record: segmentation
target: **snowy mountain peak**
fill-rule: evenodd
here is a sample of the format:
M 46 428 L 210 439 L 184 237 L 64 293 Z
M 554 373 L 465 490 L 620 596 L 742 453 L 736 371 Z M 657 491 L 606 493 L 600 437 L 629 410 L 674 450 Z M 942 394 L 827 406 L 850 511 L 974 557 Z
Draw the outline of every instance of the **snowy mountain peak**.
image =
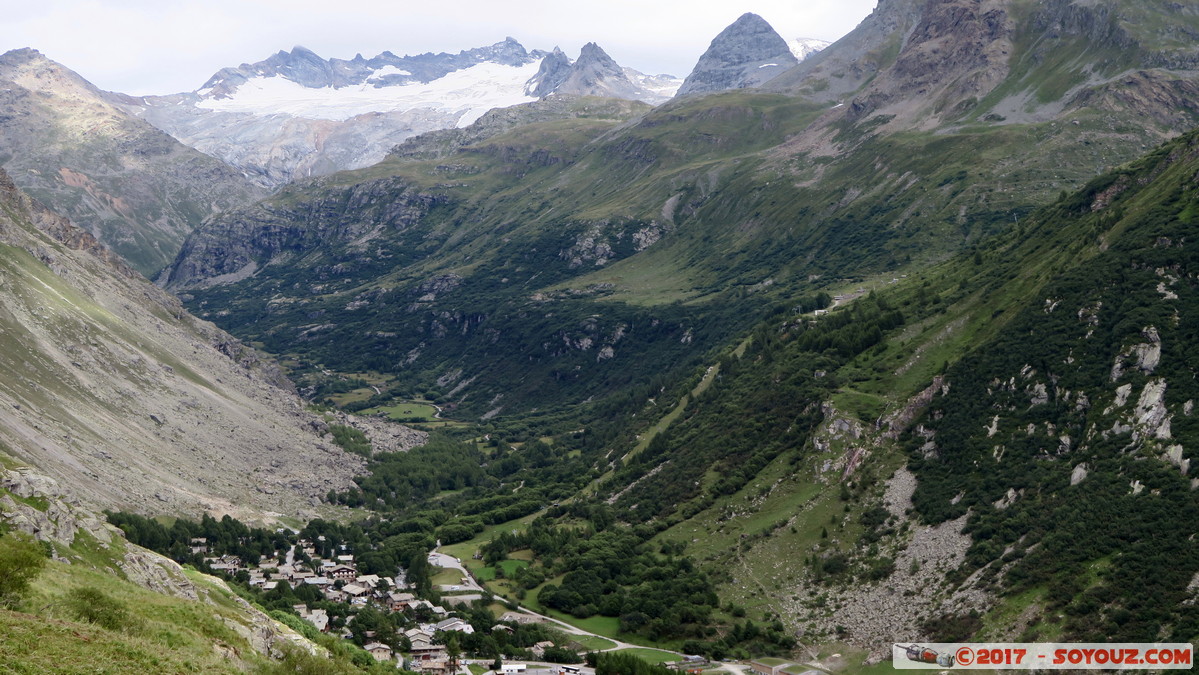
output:
M 497 43 L 460 52 L 398 56 L 389 50 L 369 58 L 357 53 L 352 59 L 325 59 L 303 46 L 275 53 L 264 60 L 218 71 L 199 91 L 169 96 L 130 99 L 129 110 L 188 145 L 236 165 L 261 186 L 272 187 L 297 178 L 374 164 L 405 139 L 430 130 L 468 126 L 489 110 L 534 101 L 554 93 L 621 98 L 656 103 L 668 100 L 681 82 L 669 76 L 647 76 L 622 67 L 594 42 L 586 45 L 574 63 L 559 49 L 530 51 L 510 36 Z
M 304 46 L 296 46 L 289 52 L 281 51 L 260 62 L 223 69 L 210 78 L 199 91 L 202 97 L 223 98 L 232 97 L 241 86 L 256 78 L 281 77 L 306 88 L 345 87 L 369 83 L 376 87 L 399 86 L 415 83 L 428 83 L 444 77 L 453 72 L 484 63 L 491 63 L 517 68 L 536 62 L 547 53 L 540 51 L 528 52 L 515 38 L 508 38 L 488 46 L 462 51 L 457 54 L 444 53 L 397 56 L 392 51 L 385 51 L 368 60 L 360 54 L 349 60 L 333 58 L 326 60 Z

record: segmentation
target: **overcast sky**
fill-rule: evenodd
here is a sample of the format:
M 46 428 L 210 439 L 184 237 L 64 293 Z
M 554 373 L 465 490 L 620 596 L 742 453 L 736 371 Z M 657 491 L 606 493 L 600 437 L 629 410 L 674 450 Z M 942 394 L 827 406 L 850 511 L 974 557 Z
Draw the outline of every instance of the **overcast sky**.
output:
M 744 12 L 754 12 L 767 19 L 784 38 L 812 37 L 832 41 L 844 35 L 873 10 L 876 0 L 604 0 L 585 2 L 566 0 L 421 0 L 38 0 L 6 3 L 0 22 L 0 51 L 29 46 L 76 71 L 101 88 L 133 94 L 161 94 L 195 90 L 220 68 L 264 59 L 272 53 L 302 44 L 325 58 L 351 58 L 358 52 L 369 58 L 387 49 L 399 55 L 442 51 L 452 53 L 514 37 L 528 49 L 551 49 L 558 45 L 573 59 L 583 44 L 594 40 L 622 65 L 650 73 L 686 75 L 714 36 Z

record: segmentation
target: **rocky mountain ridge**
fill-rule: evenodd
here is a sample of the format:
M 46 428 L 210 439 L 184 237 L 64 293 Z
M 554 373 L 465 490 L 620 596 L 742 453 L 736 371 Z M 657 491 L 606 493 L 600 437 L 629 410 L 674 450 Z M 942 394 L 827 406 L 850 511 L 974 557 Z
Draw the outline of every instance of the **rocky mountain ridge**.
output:
M 649 76 L 619 66 L 593 42 L 586 46 L 575 65 L 560 52 L 527 51 L 518 41 L 508 38 L 492 45 L 460 52 L 401 56 L 386 52 L 372 58 L 324 59 L 304 47 L 279 52 L 263 61 L 220 70 L 197 91 L 166 96 L 130 97 L 113 93 L 109 99 L 185 143 L 243 170 L 258 186 L 275 187 L 291 180 L 369 166 L 383 159 L 392 148 L 407 139 L 429 131 L 467 126 L 490 109 L 525 103 L 553 93 L 634 99 L 656 103 L 669 99 L 674 87 L 669 77 Z
M 548 55 L 540 50 L 527 51 L 516 39 L 508 38 L 488 46 L 461 51 L 456 54 L 441 53 L 397 56 L 388 50 L 367 60 L 360 53 L 350 60 L 331 58 L 326 60 L 304 46 L 296 46 L 290 52 L 280 51 L 264 60 L 218 71 L 198 91 L 217 98 L 232 96 L 241 85 L 254 78 L 279 76 L 307 88 L 342 87 L 364 84 L 379 88 L 416 82 L 427 83 L 439 79 L 452 72 L 486 62 L 515 67 L 526 65 Z
M 1151 119 L 1156 127 L 1186 128 L 1196 109 L 1193 103 L 1199 53 L 1192 43 L 1181 42 L 1151 27 L 1176 20 L 1175 31 L 1199 30 L 1194 15 L 1176 12 L 1176 4 L 1166 1 L 1134 3 L 1111 0 L 1091 3 L 1066 0 L 1034 4 L 1000 0 L 981 2 L 919 2 L 912 0 L 884 0 L 864 22 L 835 44 L 765 86 L 769 90 L 795 94 L 838 105 L 796 142 L 796 147 L 823 147 L 844 125 L 865 125 L 872 129 L 931 128 L 942 125 L 1039 123 L 1072 115 L 1082 119 L 1089 108 L 1100 107 Z
M 664 86 L 659 81 L 654 89 L 648 89 L 633 81 L 643 82 L 649 79 L 644 74 L 619 66 L 597 43 L 591 42 L 583 46 L 578 59 L 573 63 L 557 48 L 542 60 L 538 73 L 526 84 L 526 93 L 542 98 L 551 94 L 581 96 L 590 96 L 636 100 L 654 104 L 668 100 L 669 96 L 658 93 Z M 658 76 L 663 80 L 669 76 Z

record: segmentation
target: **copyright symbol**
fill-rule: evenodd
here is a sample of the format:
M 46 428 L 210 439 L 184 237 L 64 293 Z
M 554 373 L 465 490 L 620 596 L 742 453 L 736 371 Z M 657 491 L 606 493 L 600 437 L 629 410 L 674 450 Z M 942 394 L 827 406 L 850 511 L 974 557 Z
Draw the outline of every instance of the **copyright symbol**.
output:
M 968 666 L 974 662 L 974 652 L 972 648 L 968 647 L 960 647 L 956 653 L 956 661 L 959 665 Z

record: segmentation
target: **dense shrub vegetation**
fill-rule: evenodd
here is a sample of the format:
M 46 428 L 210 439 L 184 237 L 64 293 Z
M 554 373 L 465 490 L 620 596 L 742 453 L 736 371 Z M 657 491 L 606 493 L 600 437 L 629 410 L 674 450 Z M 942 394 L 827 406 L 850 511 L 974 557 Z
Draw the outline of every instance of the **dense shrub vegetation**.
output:
M 1105 178 L 1041 214 L 1038 226 L 1097 237 L 1119 236 L 1094 258 L 1058 276 L 1001 333 L 947 371 L 950 393 L 935 400 L 921 432 L 911 436 L 911 466 L 921 479 L 913 501 L 922 516 L 933 523 L 967 514 L 973 542 L 964 573 L 983 566 L 994 576 L 1004 566 L 1007 593 L 1046 587 L 1049 613 L 1063 615 L 1066 636 L 1079 640 L 1147 641 L 1166 638 L 1186 642 L 1199 634 L 1199 611 L 1189 599 L 1188 585 L 1199 571 L 1199 548 L 1194 537 L 1199 498 L 1184 470 L 1163 460 L 1176 443 L 1176 465 L 1196 457 L 1192 448 L 1199 421 L 1188 409 L 1199 396 L 1195 317 L 1199 315 L 1199 220 L 1194 218 L 1199 199 L 1189 161 L 1180 163 L 1176 146 Z M 1102 208 L 1094 207 L 1099 194 L 1116 195 Z M 1194 147 L 1193 135 L 1179 145 Z

